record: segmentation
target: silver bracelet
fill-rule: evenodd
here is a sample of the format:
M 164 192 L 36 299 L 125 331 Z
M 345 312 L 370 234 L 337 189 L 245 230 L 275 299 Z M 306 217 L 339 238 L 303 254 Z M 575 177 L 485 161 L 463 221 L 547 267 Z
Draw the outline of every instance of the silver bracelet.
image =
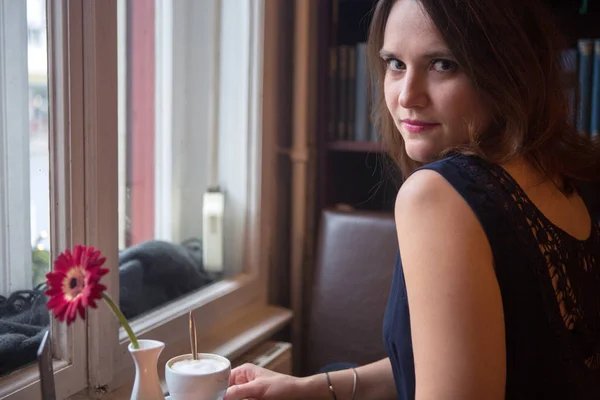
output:
M 331 393 L 334 400 L 338 400 L 333 386 L 330 379 L 329 374 L 328 372 L 325 372 L 326 379 L 327 381 L 328 387 Z
M 357 385 L 357 372 L 355 368 L 352 368 L 354 376 L 353 387 L 352 395 L 351 399 L 354 400 L 355 398 L 356 391 Z

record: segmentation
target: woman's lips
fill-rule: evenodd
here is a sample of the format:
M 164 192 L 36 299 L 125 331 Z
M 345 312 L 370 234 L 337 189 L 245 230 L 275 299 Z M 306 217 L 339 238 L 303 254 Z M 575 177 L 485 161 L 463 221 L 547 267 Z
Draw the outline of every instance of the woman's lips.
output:
M 420 133 L 425 131 L 430 130 L 441 124 L 437 123 L 434 123 L 416 120 L 405 119 L 401 121 L 404 127 L 408 132 L 413 133 Z

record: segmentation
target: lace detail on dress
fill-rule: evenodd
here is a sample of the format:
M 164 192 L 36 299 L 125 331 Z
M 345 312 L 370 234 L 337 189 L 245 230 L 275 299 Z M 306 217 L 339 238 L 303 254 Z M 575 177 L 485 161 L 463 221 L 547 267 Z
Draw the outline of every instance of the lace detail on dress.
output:
M 475 166 L 470 157 L 457 157 L 457 162 L 462 165 L 463 171 L 470 170 L 468 174 L 475 176 L 478 186 L 496 194 L 491 197 L 506 199 L 502 206 L 507 215 L 518 223 L 520 214 L 526 222 L 530 232 L 522 227 L 515 227 L 523 241 L 523 246 L 530 246 L 533 238 L 539 248 L 539 255 L 532 254 L 532 259 L 541 255 L 545 262 L 532 262 L 531 265 L 541 265 L 535 273 L 548 275 L 552 290 L 552 299 L 548 298 L 547 281 L 540 279 L 540 288 L 546 302 L 551 304 L 549 319 L 559 315 L 563 325 L 570 333 L 568 340 L 572 348 L 589 369 L 600 370 L 600 304 L 598 297 L 600 278 L 599 267 L 597 263 L 598 250 L 600 246 L 600 223 L 593 221 L 590 236 L 585 240 L 576 239 L 549 221 L 532 202 L 513 178 L 502 168 L 477 159 Z M 491 180 L 488 174 L 483 172 L 490 172 L 496 179 Z M 504 191 L 504 196 L 498 195 L 498 191 Z

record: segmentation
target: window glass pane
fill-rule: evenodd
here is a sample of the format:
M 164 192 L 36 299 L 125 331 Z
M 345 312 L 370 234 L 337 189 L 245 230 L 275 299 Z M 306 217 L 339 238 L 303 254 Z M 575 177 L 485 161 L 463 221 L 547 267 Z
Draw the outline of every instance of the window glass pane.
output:
M 49 324 L 49 314 L 46 309 L 43 284 L 50 267 L 49 171 L 48 112 L 46 10 L 45 0 L 28 0 L 21 2 L 5 2 L 3 7 L 4 15 L 0 16 L 0 24 L 4 24 L 5 37 L 0 37 L 4 66 L 4 76 L 0 76 L 5 102 L 0 102 L 8 119 L 6 131 L 0 130 L 0 135 L 5 147 L 0 149 L 1 164 L 6 168 L 0 175 L 9 182 L 9 190 L 0 188 L 1 203 L 8 206 L 0 217 L 2 231 L 0 248 L 4 250 L 4 256 L 0 258 L 0 270 L 2 278 L 0 285 L 0 377 L 35 361 L 37 347 L 41 340 L 42 333 Z M 11 185 L 17 181 L 26 182 L 23 186 Z M 20 222 L 27 220 L 27 224 L 14 224 L 15 219 Z
M 51 261 L 49 257 L 50 244 L 49 183 L 49 121 L 47 63 L 46 8 L 45 0 L 27 0 L 28 40 L 29 99 L 30 163 L 31 232 L 33 249 L 33 285 L 37 286 L 45 281 L 45 275 L 49 270 Z
M 223 237 L 223 220 L 219 215 L 221 197 L 217 196 L 213 209 L 205 209 L 205 194 L 211 185 L 211 166 L 218 162 L 214 142 L 210 137 L 212 119 L 216 115 L 211 106 L 217 85 L 212 85 L 209 79 L 217 64 L 211 55 L 217 40 L 216 18 L 210 17 L 217 2 L 189 0 L 164 3 L 144 0 L 123 0 L 119 12 L 119 181 L 120 255 L 119 260 L 120 306 L 126 316 L 131 319 L 208 286 L 233 272 L 234 267 L 224 264 L 212 267 L 203 248 L 203 226 L 206 213 L 207 232 L 218 238 Z M 217 245 L 210 247 L 211 253 L 223 254 Z M 173 7 L 167 10 L 161 8 L 170 3 Z

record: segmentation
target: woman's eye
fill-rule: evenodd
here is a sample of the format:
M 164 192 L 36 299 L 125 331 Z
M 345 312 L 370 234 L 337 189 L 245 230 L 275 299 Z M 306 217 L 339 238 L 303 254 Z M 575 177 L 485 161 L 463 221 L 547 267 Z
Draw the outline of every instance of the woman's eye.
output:
M 385 61 L 389 70 L 396 71 L 403 70 L 404 68 L 404 63 L 396 59 L 389 59 Z
M 439 59 L 441 60 L 434 60 L 432 63 L 434 69 L 439 72 L 445 72 L 452 71 L 456 69 L 458 65 L 456 62 L 449 60 Z

